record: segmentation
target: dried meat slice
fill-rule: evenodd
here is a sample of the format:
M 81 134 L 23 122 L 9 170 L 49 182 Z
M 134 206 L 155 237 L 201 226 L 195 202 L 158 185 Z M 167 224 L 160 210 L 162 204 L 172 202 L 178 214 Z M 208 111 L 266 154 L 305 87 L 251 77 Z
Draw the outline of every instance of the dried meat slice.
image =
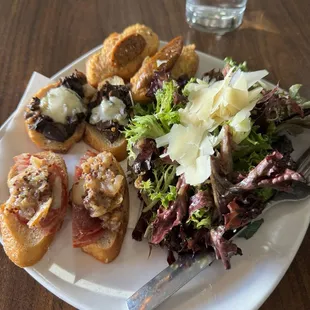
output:
M 83 247 L 87 245 L 95 242 L 101 238 L 104 234 L 104 230 L 101 224 L 102 221 L 98 218 L 94 218 L 90 217 L 89 211 L 82 205 L 77 204 L 73 203 L 72 206 L 72 231 L 73 247 Z

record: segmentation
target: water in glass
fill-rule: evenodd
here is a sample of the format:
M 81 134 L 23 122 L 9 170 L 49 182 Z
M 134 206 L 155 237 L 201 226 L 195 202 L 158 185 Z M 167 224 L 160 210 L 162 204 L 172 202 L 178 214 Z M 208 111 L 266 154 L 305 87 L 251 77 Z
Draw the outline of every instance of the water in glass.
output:
M 243 16 L 246 6 L 247 0 L 186 0 L 186 15 L 187 21 L 191 27 L 204 31 L 211 32 L 215 33 L 220 35 L 233 30 L 240 26 L 242 22 Z

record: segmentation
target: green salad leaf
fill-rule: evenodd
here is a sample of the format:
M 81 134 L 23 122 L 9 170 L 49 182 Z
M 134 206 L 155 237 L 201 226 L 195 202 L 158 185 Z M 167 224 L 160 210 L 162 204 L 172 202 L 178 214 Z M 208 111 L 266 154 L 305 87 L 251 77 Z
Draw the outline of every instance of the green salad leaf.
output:
M 189 219 L 187 220 L 187 224 L 192 224 L 195 229 L 197 229 L 206 228 L 211 229 L 212 219 L 212 214 L 209 208 L 205 207 L 204 207 L 193 212 Z
M 243 231 L 239 233 L 238 237 L 241 237 L 246 239 L 250 239 L 258 230 L 265 220 L 261 219 L 259 220 L 254 221 L 247 226 Z
M 137 103 L 136 103 L 133 108 L 134 115 L 142 116 L 154 114 L 155 110 L 155 106 L 154 103 L 145 104 Z
M 272 130 L 269 134 L 264 134 L 258 133 L 258 126 L 252 126 L 251 131 L 247 138 L 244 139 L 237 147 L 233 155 L 234 170 L 243 171 L 248 171 L 254 168 L 257 164 L 261 162 L 272 149 L 271 144 L 274 141 L 273 132 Z
M 256 191 L 257 195 L 261 198 L 263 202 L 266 202 L 272 198 L 275 193 L 275 190 L 271 188 L 260 188 L 262 189 L 257 189 Z
M 177 92 L 177 86 L 173 80 L 172 81 L 164 82 L 163 88 L 157 91 L 155 95 L 156 101 L 156 107 L 155 114 L 156 118 L 160 121 L 164 129 L 169 132 L 171 126 L 176 123 L 180 123 L 180 117 L 178 112 L 175 108 L 173 104 L 173 95 L 176 90 Z
M 143 138 L 150 138 L 155 139 L 168 133 L 173 124 L 180 122 L 180 117 L 178 111 L 177 111 L 179 107 L 173 105 L 173 94 L 177 91 L 178 85 L 173 81 L 169 81 L 163 83 L 163 88 L 157 91 L 155 95 L 156 99 L 156 103 L 146 104 L 136 104 L 134 108 L 135 116 L 125 129 L 124 133 L 127 140 L 127 149 L 131 158 L 135 158 L 135 154 L 133 148 L 136 142 Z
M 304 109 L 310 108 L 310 101 L 308 101 L 300 95 L 299 91 L 302 86 L 302 84 L 294 84 L 296 85 L 292 85 L 289 89 L 289 96 L 299 104 Z
M 163 207 L 168 207 L 170 201 L 175 201 L 177 194 L 176 186 L 172 185 L 174 181 L 176 173 L 176 167 L 173 165 L 163 164 L 153 169 L 154 179 L 153 181 L 149 179 L 146 181 L 141 181 L 139 185 L 140 190 L 150 198 L 151 203 L 144 208 L 143 213 L 149 210 L 159 201 Z
M 239 69 L 242 71 L 247 72 L 248 70 L 247 66 L 247 62 L 245 60 L 243 63 L 239 63 L 239 64 L 230 57 L 226 57 L 224 60 L 225 64 L 232 68 L 236 71 Z
M 192 77 L 187 83 L 184 87 L 182 92 L 184 96 L 188 96 L 190 92 L 190 88 L 189 90 L 191 84 L 196 83 L 196 79 L 197 80 L 195 77 Z
M 134 146 L 136 142 L 143 138 L 151 138 L 155 139 L 167 133 L 162 126 L 158 121 L 154 115 L 146 115 L 144 116 L 136 116 L 132 119 L 130 123 L 126 128 L 124 132 L 125 137 L 127 140 L 127 149 L 129 152 L 129 157 L 135 158 L 135 154 L 133 150 L 133 146 Z

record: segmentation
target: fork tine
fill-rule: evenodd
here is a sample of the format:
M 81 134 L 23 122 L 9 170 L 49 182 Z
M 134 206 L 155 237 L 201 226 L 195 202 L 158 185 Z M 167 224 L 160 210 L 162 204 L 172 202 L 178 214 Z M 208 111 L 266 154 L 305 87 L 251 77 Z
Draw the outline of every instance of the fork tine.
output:
M 296 164 L 297 166 L 297 172 L 301 173 L 306 179 L 310 176 L 310 147 L 301 155 Z
M 308 158 L 307 158 L 302 162 L 298 165 L 297 166 L 297 172 L 298 172 L 305 176 L 307 174 L 309 174 L 310 170 L 310 157 Z

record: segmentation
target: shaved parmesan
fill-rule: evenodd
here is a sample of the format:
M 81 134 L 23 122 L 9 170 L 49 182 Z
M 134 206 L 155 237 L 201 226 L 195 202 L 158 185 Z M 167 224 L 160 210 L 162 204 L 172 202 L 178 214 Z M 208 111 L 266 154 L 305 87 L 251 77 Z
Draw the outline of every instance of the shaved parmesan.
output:
M 195 127 L 191 125 L 187 127 L 181 125 L 175 124 L 171 129 L 169 136 L 169 145 L 167 149 L 167 153 L 172 160 L 176 160 L 180 165 L 187 166 L 192 165 L 192 164 L 198 156 L 200 143 L 202 138 L 203 132 L 199 127 Z
M 187 183 L 194 185 L 200 184 L 209 178 L 211 169 L 210 166 L 210 155 L 214 154 L 213 146 L 209 138 L 209 135 L 204 135 L 204 129 L 190 125 L 187 127 L 176 123 L 171 129 L 170 133 L 160 138 L 156 139 L 157 147 L 168 145 L 167 152 L 162 156 L 169 156 L 172 160 L 176 161 L 181 165 L 177 167 L 176 175 L 180 175 L 184 173 Z
M 251 130 L 252 126 L 251 117 L 250 119 L 251 111 L 255 106 L 256 100 L 255 102 L 249 105 L 240 111 L 230 120 L 229 125 L 232 129 L 233 133 L 233 140 L 238 144 L 244 140 L 249 134 Z
M 179 110 L 180 118 L 180 124 L 174 124 L 169 133 L 156 139 L 157 147 L 167 146 L 167 151 L 163 156 L 169 155 L 170 159 L 179 163 L 176 171 L 177 175 L 184 174 L 187 183 L 193 185 L 201 184 L 209 178 L 211 173 L 210 158 L 214 152 L 214 148 L 223 140 L 224 132 L 222 129 L 219 134 L 215 135 L 213 131 L 227 122 L 232 129 L 234 142 L 239 143 L 247 137 L 251 130 L 252 125 L 250 115 L 257 101 L 262 97 L 261 92 L 263 87 L 257 87 L 249 91 L 250 88 L 268 74 L 267 70 L 262 70 L 254 72 L 243 72 L 239 70 L 234 73 L 232 68 L 227 74 L 224 79 L 210 84 L 197 79 L 197 83 L 191 83 L 185 87 L 188 94 L 188 102 L 185 108 Z
M 211 173 L 211 167 L 210 156 L 205 155 L 207 156 L 199 156 L 192 165 L 186 167 L 182 166 L 177 167 L 176 172 L 178 176 L 184 173 L 185 178 L 187 183 L 194 186 L 202 183 L 210 177 Z
M 258 70 L 260 71 L 248 72 L 242 72 L 242 75 L 245 80 L 246 80 L 248 89 L 265 77 L 270 73 L 266 70 Z
M 188 83 L 186 86 L 186 91 L 190 93 L 194 91 L 199 91 L 197 90 L 203 89 L 207 86 L 209 86 L 209 83 L 206 82 L 200 79 L 196 79 L 196 82 L 194 83 Z
M 218 126 L 235 116 L 236 114 L 255 100 L 258 100 L 258 96 L 262 89 L 261 87 L 255 88 L 254 90 L 248 91 L 248 89 L 269 73 L 265 70 L 262 70 L 254 72 L 241 72 L 240 70 L 234 73 L 230 70 L 224 80 L 215 82 L 211 85 L 207 83 L 200 82 L 200 84 L 193 83 L 188 86 L 189 96 L 188 95 L 189 102 L 185 108 L 179 110 L 181 124 L 185 126 L 191 124 L 195 126 L 201 127 L 211 132 Z

